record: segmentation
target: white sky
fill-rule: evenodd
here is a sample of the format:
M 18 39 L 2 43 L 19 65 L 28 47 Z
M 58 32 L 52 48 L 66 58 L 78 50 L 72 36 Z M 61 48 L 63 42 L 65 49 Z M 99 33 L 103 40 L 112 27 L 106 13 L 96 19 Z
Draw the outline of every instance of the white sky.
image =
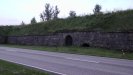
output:
M 69 11 L 72 10 L 76 11 L 77 15 L 81 15 L 88 14 L 92 13 L 95 5 L 98 4 L 100 4 L 102 7 L 102 11 L 107 11 L 118 10 L 133 9 L 133 0 L 1 0 L 0 5 L 0 25 L 5 25 L 20 24 L 23 20 L 26 23 L 30 23 L 31 18 L 35 17 L 39 23 L 40 19 L 40 17 L 39 16 L 41 12 L 46 8 L 44 7 L 46 3 L 50 3 L 53 6 L 57 5 L 60 11 L 59 17 L 67 17 L 69 15 Z

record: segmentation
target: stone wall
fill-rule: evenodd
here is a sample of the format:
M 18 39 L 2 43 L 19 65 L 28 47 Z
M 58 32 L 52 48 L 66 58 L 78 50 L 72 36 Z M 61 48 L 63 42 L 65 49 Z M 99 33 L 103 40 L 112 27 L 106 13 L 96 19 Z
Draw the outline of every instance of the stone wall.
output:
M 13 44 L 17 44 L 30 45 L 40 45 L 53 46 L 58 46 L 63 45 L 63 41 L 62 43 L 63 40 L 62 35 L 57 35 L 59 34 L 55 35 L 51 35 L 39 36 L 9 36 L 8 39 L 8 43 Z
M 3 36 L 0 36 L 0 44 L 2 44 L 6 43 L 6 41 L 7 37 Z
M 67 45 L 82 46 L 86 44 L 87 46 L 94 47 L 100 47 L 112 49 L 129 50 L 133 50 L 133 32 L 66 32 L 68 33 L 64 32 L 65 33 L 61 32 L 63 33 L 55 33 L 47 35 L 39 36 L 9 36 L 7 42 L 7 43 L 14 44 L 32 45 L 38 45 L 55 46 L 62 46 Z

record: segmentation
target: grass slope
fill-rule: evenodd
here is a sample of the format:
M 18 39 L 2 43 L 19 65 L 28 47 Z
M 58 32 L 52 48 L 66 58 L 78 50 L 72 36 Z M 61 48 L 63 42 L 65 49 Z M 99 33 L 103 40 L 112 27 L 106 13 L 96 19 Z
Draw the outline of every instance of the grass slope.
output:
M 43 72 L 37 71 L 35 69 L 27 68 L 23 66 L 12 63 L 7 62 L 2 60 L 0 60 L 0 75 L 49 75 Z
M 0 45 L 2 46 L 13 47 L 20 48 L 31 49 L 35 50 L 50 51 L 55 52 L 70 53 L 74 54 L 89 55 L 95 56 L 108 57 L 114 58 L 129 59 L 133 59 L 133 53 L 127 52 L 126 51 L 124 55 L 123 56 L 123 52 L 115 50 L 111 50 L 100 48 L 91 48 L 77 47 L 54 47 L 40 46 L 32 46 L 18 45 Z
M 129 31 L 133 30 L 133 10 L 127 10 L 123 11 L 111 12 L 105 14 L 93 15 L 80 16 L 73 18 L 60 19 L 48 21 L 47 22 L 43 22 L 31 25 L 17 26 L 11 26 L 6 28 L 5 30 L 6 30 L 5 34 L 14 35 L 42 35 L 46 34 L 50 32 L 54 32 L 62 30 L 64 31 L 67 30 L 84 30 L 89 31 L 87 30 L 91 31 L 89 30 L 98 31 Z M 2 32 L 4 32 L 0 30 L 0 34 Z

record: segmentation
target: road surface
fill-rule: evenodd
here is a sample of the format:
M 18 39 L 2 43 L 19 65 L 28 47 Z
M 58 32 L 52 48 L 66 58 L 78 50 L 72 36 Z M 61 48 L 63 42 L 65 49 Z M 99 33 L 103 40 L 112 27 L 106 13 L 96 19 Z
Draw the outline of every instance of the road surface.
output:
M 36 68 L 47 71 L 62 75 L 133 75 L 133 60 L 128 60 L 120 59 L 110 58 L 102 57 L 90 56 L 80 55 L 72 54 L 58 53 L 52 52 L 40 51 L 25 49 L 16 48 L 4 47 L 0 47 L 0 59 L 6 60 L 12 62 L 24 65 Z

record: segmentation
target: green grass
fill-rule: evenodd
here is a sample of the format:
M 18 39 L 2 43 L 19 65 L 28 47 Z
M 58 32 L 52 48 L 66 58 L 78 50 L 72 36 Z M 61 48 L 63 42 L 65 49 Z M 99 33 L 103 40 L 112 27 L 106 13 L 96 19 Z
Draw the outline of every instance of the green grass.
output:
M 39 71 L 38 71 L 34 69 L 22 66 L 17 64 L 11 63 L 6 61 L 0 60 L 0 75 L 49 75 L 43 72 Z
M 74 54 L 89 55 L 95 56 L 108 57 L 115 58 L 128 59 L 132 60 L 133 58 L 133 53 L 131 52 L 125 52 L 124 56 L 123 53 L 123 52 L 116 50 L 112 50 L 100 48 L 90 48 L 76 47 L 54 47 L 40 46 L 31 46 L 17 45 L 3 45 L 1 46 L 13 47 L 20 48 L 31 49 L 35 50 L 50 51 L 55 52 L 70 53 Z

